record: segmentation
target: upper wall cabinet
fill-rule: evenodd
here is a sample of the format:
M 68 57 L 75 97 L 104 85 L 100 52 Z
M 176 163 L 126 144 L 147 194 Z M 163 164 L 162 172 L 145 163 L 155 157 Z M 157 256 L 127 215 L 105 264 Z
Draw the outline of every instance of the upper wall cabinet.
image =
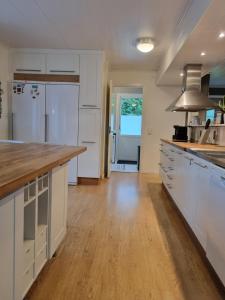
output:
M 13 55 L 13 73 L 33 73 L 31 74 L 40 73 L 44 73 L 46 72 L 45 63 L 45 54 L 39 53 L 34 53 L 18 52 L 14 52 Z
M 67 54 L 61 53 L 51 53 L 47 54 L 47 73 L 49 74 L 53 74 L 72 75 L 78 75 L 79 73 L 79 55 L 78 55 L 71 53 L 65 53 Z
M 80 89 L 80 108 L 101 108 L 101 102 L 102 94 L 101 96 L 102 88 L 102 82 L 101 78 L 102 70 L 102 63 L 101 56 L 93 54 L 81 54 L 80 57 L 80 84 L 81 82 Z

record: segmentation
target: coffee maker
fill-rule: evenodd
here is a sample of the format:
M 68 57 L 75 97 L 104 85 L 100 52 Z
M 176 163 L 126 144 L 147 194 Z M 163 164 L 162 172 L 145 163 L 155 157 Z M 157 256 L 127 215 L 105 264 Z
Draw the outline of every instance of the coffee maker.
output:
M 188 140 L 187 130 L 187 126 L 184 126 L 174 125 L 175 133 L 173 136 L 173 141 L 182 142 L 187 142 Z

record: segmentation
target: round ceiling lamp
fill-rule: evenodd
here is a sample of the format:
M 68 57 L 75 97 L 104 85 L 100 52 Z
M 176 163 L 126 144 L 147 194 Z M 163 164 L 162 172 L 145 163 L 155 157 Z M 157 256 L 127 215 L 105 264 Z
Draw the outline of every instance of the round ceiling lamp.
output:
M 154 49 L 154 45 L 153 41 L 149 38 L 139 38 L 136 45 L 137 49 L 143 53 L 147 53 L 153 50 Z

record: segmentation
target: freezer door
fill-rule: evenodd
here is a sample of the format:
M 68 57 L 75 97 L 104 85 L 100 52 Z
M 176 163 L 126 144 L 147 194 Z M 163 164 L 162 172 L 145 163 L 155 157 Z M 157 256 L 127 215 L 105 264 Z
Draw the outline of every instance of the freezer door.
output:
M 78 140 L 78 112 L 79 90 L 79 86 L 74 85 L 70 84 L 47 84 L 46 87 L 46 124 L 47 128 L 46 132 L 47 136 L 47 142 L 53 144 L 57 144 L 70 145 L 77 146 Z M 77 181 L 77 158 L 75 158 L 69 162 L 69 183 L 75 184 Z
M 44 142 L 45 138 L 45 85 L 38 84 L 13 83 L 12 88 L 12 135 L 14 140 L 29 142 Z

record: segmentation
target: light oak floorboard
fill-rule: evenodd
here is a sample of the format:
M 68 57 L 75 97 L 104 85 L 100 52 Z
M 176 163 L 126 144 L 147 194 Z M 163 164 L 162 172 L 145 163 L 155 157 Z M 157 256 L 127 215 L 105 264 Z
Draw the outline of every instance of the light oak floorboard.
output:
M 69 191 L 68 226 L 68 233 L 56 258 L 46 266 L 27 299 L 38 300 L 86 300 L 90 299 L 97 300 L 215 300 L 222 299 L 183 223 L 161 186 L 157 177 L 142 174 L 135 174 L 113 173 L 109 180 L 104 180 L 99 186 L 85 186 L 71 187 Z

